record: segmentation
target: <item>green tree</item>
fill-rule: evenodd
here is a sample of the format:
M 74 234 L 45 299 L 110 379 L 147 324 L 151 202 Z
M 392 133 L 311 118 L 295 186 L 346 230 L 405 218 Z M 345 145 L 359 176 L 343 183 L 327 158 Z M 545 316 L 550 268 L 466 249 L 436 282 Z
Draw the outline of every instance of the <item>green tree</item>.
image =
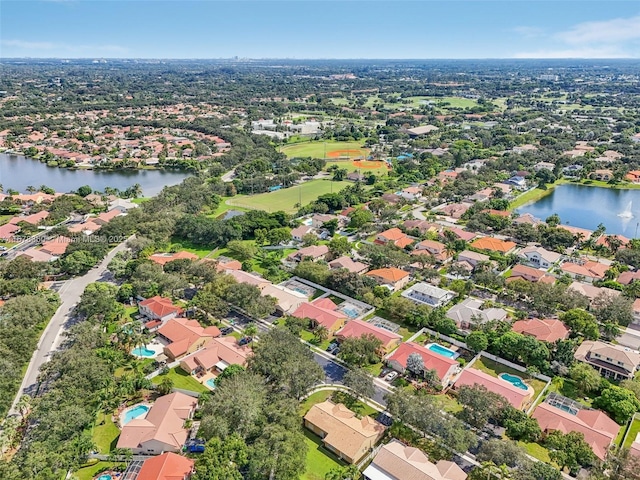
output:
M 197 457 L 195 467 L 195 472 L 192 476 L 193 480 L 244 480 L 240 470 L 248 464 L 249 449 L 243 439 L 238 434 L 233 434 L 223 440 L 217 437 L 211 438 L 206 444 L 205 451 Z
M 571 335 L 574 337 L 581 336 L 590 340 L 595 340 L 599 338 L 599 328 L 595 317 L 589 313 L 582 309 L 571 309 L 560 315 L 560 320 L 571 329 Z
M 481 331 L 473 331 L 466 337 L 465 341 L 468 347 L 475 353 L 479 353 L 479 352 L 487 349 L 489 343 L 487 335 Z
M 599 373 L 591 366 L 585 363 L 576 363 L 570 370 L 570 378 L 575 381 L 576 385 L 580 391 L 587 393 L 597 391 L 600 387 L 602 383 L 602 379 Z
M 242 262 L 253 259 L 256 255 L 259 249 L 254 245 L 250 243 L 245 242 L 238 240 L 232 240 L 227 244 L 227 248 L 233 257 Z
M 545 437 L 544 445 L 550 450 L 549 455 L 552 461 L 556 462 L 561 468 L 566 467 L 573 471 L 582 466 L 587 467 L 594 465 L 597 459 L 590 446 L 585 442 L 583 433 L 577 432 L 571 432 L 564 434 L 559 431 L 553 431 Z
M 508 401 L 501 395 L 488 391 L 484 385 L 477 385 L 471 386 L 463 386 L 458 389 L 458 402 L 464 407 L 460 414 L 460 418 L 464 421 L 478 428 L 483 428 L 491 418 L 496 419 L 500 418 L 504 410 L 508 405 Z
M 325 476 L 324 480 L 360 480 L 362 477 L 361 473 L 356 465 L 348 465 L 350 466 L 335 467 L 328 472 Z
M 620 424 L 625 424 L 635 412 L 640 411 L 640 402 L 632 391 L 626 389 L 615 385 L 612 385 L 602 390 L 601 395 L 595 399 L 593 403 L 595 407 L 600 408 L 611 414 L 614 420 Z
M 172 378 L 165 376 L 158 385 L 157 388 L 158 392 L 162 395 L 167 395 L 171 393 L 173 389 L 174 385 Z
M 378 338 L 371 334 L 365 334 L 360 337 L 352 337 L 346 338 L 341 342 L 339 356 L 344 362 L 351 366 L 355 366 L 362 367 L 367 365 L 376 363 L 380 361 L 380 350 L 382 346 L 382 342 Z
M 348 370 L 343 379 L 344 385 L 348 387 L 355 395 L 356 399 L 360 399 L 365 400 L 372 397 L 374 393 L 374 386 L 372 377 L 362 368 L 355 368 Z

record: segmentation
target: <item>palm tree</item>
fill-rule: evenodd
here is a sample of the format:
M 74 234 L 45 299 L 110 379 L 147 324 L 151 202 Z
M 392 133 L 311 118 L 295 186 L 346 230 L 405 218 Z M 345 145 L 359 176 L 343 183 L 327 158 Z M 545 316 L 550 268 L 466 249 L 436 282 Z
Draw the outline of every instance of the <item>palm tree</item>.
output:
M 26 187 L 27 192 L 31 193 L 32 194 L 36 192 L 36 188 L 33 186 L 30 185 Z
M 20 398 L 16 405 L 16 408 L 19 412 L 22 418 L 24 418 L 31 408 L 31 402 L 32 398 L 27 394 L 23 394 Z
M 329 337 L 329 333 L 328 329 L 324 326 L 322 325 L 318 325 L 314 331 L 314 336 L 318 343 L 320 343 L 324 341 Z

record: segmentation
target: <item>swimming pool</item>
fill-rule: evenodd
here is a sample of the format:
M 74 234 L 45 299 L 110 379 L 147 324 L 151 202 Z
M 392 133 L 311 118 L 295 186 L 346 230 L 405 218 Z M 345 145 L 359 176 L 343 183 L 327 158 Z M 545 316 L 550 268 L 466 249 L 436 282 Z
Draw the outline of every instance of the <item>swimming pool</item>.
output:
M 359 314 L 359 312 L 358 310 L 354 308 L 350 308 L 346 307 L 347 308 L 343 308 L 341 311 L 351 318 L 357 318 Z
M 98 477 L 97 480 L 112 480 L 112 476 L 108 474 L 106 474 Z
M 523 390 L 528 390 L 528 386 L 524 383 L 523 379 L 518 376 L 507 374 L 509 373 L 503 373 L 499 375 L 499 379 L 500 378 L 505 381 L 512 384 L 514 386 Z
M 438 344 L 434 343 L 431 343 L 427 345 L 428 349 L 440 355 L 453 359 L 458 358 L 459 354 L 453 351 Z
M 215 378 L 210 378 L 205 382 L 207 386 L 213 389 L 217 388 L 216 387 Z
M 156 352 L 153 350 L 149 349 L 145 347 L 135 347 L 137 348 L 133 349 L 131 353 L 134 355 L 142 357 L 151 357 L 155 356 Z
M 123 424 L 125 425 L 134 419 L 144 416 L 148 412 L 150 408 L 145 405 L 137 405 L 126 412 L 123 419 Z

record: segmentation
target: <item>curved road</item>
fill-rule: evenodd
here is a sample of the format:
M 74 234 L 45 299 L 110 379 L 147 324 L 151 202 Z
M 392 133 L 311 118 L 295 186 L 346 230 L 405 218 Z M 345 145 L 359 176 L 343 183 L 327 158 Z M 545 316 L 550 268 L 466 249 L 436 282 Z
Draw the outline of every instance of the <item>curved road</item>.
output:
M 111 278 L 107 270 L 107 266 L 117 253 L 126 249 L 127 239 L 110 251 L 101 263 L 83 276 L 66 281 L 58 292 L 61 300 L 61 304 L 47 325 L 33 354 L 19 390 L 9 411 L 9 415 L 16 414 L 15 405 L 23 394 L 35 395 L 38 389 L 37 378 L 41 366 L 48 361 L 49 357 L 60 346 L 63 332 L 73 324 L 75 319 L 70 315 L 88 284 L 100 281 L 107 281 Z

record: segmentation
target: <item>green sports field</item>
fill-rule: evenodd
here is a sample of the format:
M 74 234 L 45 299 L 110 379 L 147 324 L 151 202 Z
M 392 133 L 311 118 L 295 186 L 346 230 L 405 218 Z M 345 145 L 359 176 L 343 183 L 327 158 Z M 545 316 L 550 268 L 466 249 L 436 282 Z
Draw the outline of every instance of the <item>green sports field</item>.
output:
M 325 141 L 311 141 L 282 146 L 280 151 L 285 154 L 290 158 L 295 157 L 302 157 L 325 158 L 336 158 L 344 155 L 352 158 L 357 157 L 365 157 L 370 154 L 370 149 L 362 147 L 362 142 L 358 141 L 347 142 Z
M 338 182 L 333 182 L 330 180 L 314 180 L 285 189 L 251 196 L 239 195 L 226 201 L 227 205 L 237 206 L 249 209 L 265 210 L 269 212 L 282 211 L 292 213 L 298 210 L 297 203 L 305 205 L 316 199 L 320 195 L 333 192 L 338 192 L 351 183 L 346 181 Z

